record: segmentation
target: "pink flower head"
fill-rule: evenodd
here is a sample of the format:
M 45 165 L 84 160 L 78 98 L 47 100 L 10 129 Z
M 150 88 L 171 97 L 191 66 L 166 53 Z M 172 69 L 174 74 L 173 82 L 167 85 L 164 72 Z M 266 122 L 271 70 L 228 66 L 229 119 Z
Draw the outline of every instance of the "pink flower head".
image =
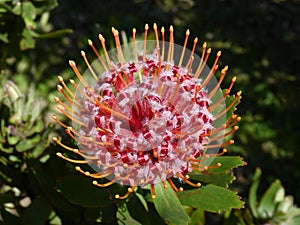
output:
M 93 174 L 85 171 L 77 166 L 77 170 L 86 175 L 96 179 L 107 178 L 105 182 L 93 181 L 95 185 L 102 187 L 108 186 L 116 182 L 130 187 L 125 195 L 121 196 L 117 194 L 116 198 L 125 198 L 138 186 L 151 185 L 152 194 L 155 198 L 154 185 L 161 182 L 166 186 L 167 181 L 175 191 L 183 191 L 182 187 L 178 188 L 173 182 L 174 177 L 194 187 L 200 187 L 200 183 L 191 182 L 188 175 L 194 171 L 204 171 L 211 167 L 220 167 L 220 164 L 208 166 L 201 164 L 205 159 L 226 153 L 225 145 L 233 144 L 233 139 L 223 143 L 223 138 L 239 128 L 234 125 L 241 119 L 234 114 L 232 108 L 240 98 L 241 92 L 237 93 L 231 105 L 226 106 L 225 101 L 231 90 L 236 78 L 234 77 L 228 89 L 224 91 L 219 88 L 229 67 L 221 68 L 219 80 L 215 79 L 214 75 L 218 68 L 217 62 L 222 52 L 218 52 L 210 70 L 206 64 L 212 49 L 206 49 L 206 42 L 202 46 L 202 54 L 200 58 L 195 54 L 198 38 L 194 39 L 191 52 L 186 48 L 190 31 L 186 30 L 186 37 L 183 47 L 175 44 L 173 26 L 170 27 L 169 34 L 165 34 L 164 28 L 159 32 L 155 23 L 153 29 L 156 40 L 147 40 L 149 26 L 145 26 L 144 41 L 136 41 L 136 30 L 133 28 L 132 43 L 120 45 L 119 33 L 116 29 L 112 28 L 116 46 L 113 50 L 107 52 L 104 37 L 99 34 L 99 39 L 102 46 L 102 56 L 96 49 L 91 41 L 87 42 L 97 57 L 94 62 L 90 63 L 84 51 L 80 52 L 88 68 L 84 74 L 80 73 L 74 61 L 70 61 L 70 65 L 74 71 L 79 81 L 70 80 L 77 93 L 71 91 L 59 75 L 59 79 L 62 85 L 58 85 L 58 89 L 72 106 L 67 105 L 55 97 L 59 110 L 73 121 L 73 126 L 68 126 L 62 123 L 56 116 L 52 116 L 78 144 L 78 150 L 62 144 L 55 136 L 54 141 L 65 148 L 83 157 L 85 160 L 73 160 L 58 152 L 59 157 L 75 163 L 87 163 L 97 172 Z

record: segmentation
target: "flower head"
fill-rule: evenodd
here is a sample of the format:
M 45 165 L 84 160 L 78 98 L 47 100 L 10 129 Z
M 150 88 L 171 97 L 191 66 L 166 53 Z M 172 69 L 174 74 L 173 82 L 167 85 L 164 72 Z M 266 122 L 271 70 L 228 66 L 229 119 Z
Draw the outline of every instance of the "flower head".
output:
M 88 68 L 84 74 L 80 73 L 74 61 L 69 62 L 79 81 L 69 80 L 76 91 L 71 91 L 60 76 L 58 89 L 70 104 L 63 103 L 59 98 L 55 97 L 59 110 L 73 121 L 73 125 L 69 126 L 60 121 L 56 116 L 52 116 L 78 144 L 78 150 L 67 146 L 54 137 L 54 141 L 65 148 L 83 157 L 85 160 L 73 160 L 58 152 L 59 157 L 75 163 L 88 163 L 97 173 L 91 174 L 76 166 L 77 170 L 88 176 L 95 178 L 108 178 L 105 183 L 94 181 L 95 186 L 105 187 L 117 182 L 123 185 L 129 185 L 128 192 L 123 196 L 116 195 L 117 198 L 124 198 L 138 186 L 151 185 L 154 198 L 154 185 L 161 182 L 166 186 L 167 181 L 175 191 L 183 191 L 173 183 L 172 178 L 177 178 L 193 187 L 200 187 L 200 183 L 194 183 L 189 180 L 188 174 L 194 171 L 204 171 L 208 168 L 221 166 L 220 164 L 208 166 L 202 164 L 203 160 L 226 152 L 225 146 L 232 144 L 233 139 L 223 143 L 223 138 L 239 128 L 234 125 L 241 119 L 233 113 L 233 108 L 240 98 L 241 92 L 237 93 L 235 98 L 230 105 L 226 106 L 225 101 L 231 90 L 236 78 L 233 78 L 229 88 L 223 92 L 220 87 L 228 68 L 227 66 L 220 70 L 219 81 L 213 76 L 218 69 L 218 61 L 222 52 L 218 52 L 211 69 L 206 65 L 211 51 L 203 43 L 201 58 L 195 54 L 198 38 L 194 39 L 193 46 L 191 52 L 186 48 L 190 31 L 186 30 L 186 37 L 183 47 L 174 44 L 173 27 L 170 27 L 169 34 L 165 34 L 164 28 L 159 32 L 155 23 L 153 29 L 156 40 L 147 40 L 149 26 L 145 26 L 144 41 L 136 41 L 136 29 L 132 33 L 132 43 L 121 45 L 118 31 L 112 28 L 116 46 L 113 50 L 107 51 L 104 37 L 99 34 L 99 39 L 102 46 L 103 54 L 99 53 L 94 46 L 93 42 L 89 40 L 89 45 L 98 58 L 91 64 L 84 51 L 80 52 Z

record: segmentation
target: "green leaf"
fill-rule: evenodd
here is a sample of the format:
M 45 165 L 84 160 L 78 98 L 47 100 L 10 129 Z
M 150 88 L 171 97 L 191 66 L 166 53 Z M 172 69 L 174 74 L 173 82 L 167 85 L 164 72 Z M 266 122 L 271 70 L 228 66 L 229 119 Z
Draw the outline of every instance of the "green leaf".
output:
M 11 9 L 10 9 L 12 13 L 14 13 L 16 15 L 21 15 L 21 4 L 15 4 L 15 6 Z
M 1 33 L 0 36 L 0 41 L 1 41 L 5 43 L 9 43 L 8 37 L 8 33 L 6 31 L 5 33 Z
M 198 208 L 199 209 L 194 210 L 191 216 L 191 221 L 190 225 L 204 225 L 205 223 L 205 214 L 203 210 Z
M 293 196 L 286 196 L 279 204 L 276 210 L 277 212 L 281 212 L 289 215 L 289 216 L 291 215 L 291 211 L 296 212 L 296 215 L 298 215 L 300 209 L 299 208 L 295 208 L 298 210 L 292 210 L 293 208 L 294 203 L 294 199 Z
M 35 135 L 34 137 L 30 138 L 20 141 L 16 147 L 16 150 L 19 152 L 23 152 L 28 150 L 34 147 L 39 143 L 40 143 L 41 138 L 40 135 Z
M 17 144 L 19 142 L 20 138 L 19 136 L 14 136 L 8 135 L 7 138 L 8 144 L 12 146 Z
M 299 225 L 300 223 L 300 216 L 295 218 L 294 218 L 286 222 L 284 225 Z
M 35 47 L 35 41 L 32 35 L 34 33 L 30 30 L 24 29 L 22 33 L 22 37 L 23 37 L 21 41 L 20 42 L 20 49 L 23 50 L 31 49 Z
M 178 193 L 179 198 L 182 204 L 185 205 L 201 209 L 210 212 L 219 212 L 229 210 L 233 208 L 238 208 L 238 209 L 242 207 L 244 203 L 240 199 L 234 192 L 229 190 L 225 188 L 210 184 L 211 185 L 204 186 L 196 189 L 184 191 Z
M 72 215 L 76 215 L 79 213 L 79 209 L 77 206 L 73 205 L 69 202 L 59 193 L 55 189 L 55 173 L 57 169 L 60 174 L 62 170 L 67 168 L 61 166 L 59 162 L 55 160 L 51 159 L 47 164 L 40 164 L 38 160 L 32 158 L 28 158 L 26 162 L 30 170 L 29 176 L 32 180 L 32 183 L 35 183 L 35 186 L 40 188 L 53 207 L 62 211 L 64 211 L 64 214 Z M 51 161 L 54 161 L 52 167 L 51 165 Z
M 26 209 L 22 215 L 22 220 L 24 223 L 24 225 L 36 225 L 45 224 L 52 210 L 51 207 L 44 197 L 37 196 L 33 201 L 30 206 Z
M 272 218 L 275 211 L 276 205 L 276 204 L 274 201 L 276 194 L 281 187 L 281 183 L 279 180 L 275 180 L 270 186 L 264 194 L 262 198 L 259 203 L 259 205 L 257 209 L 260 216 L 260 217 L 265 218 Z
M 103 207 L 97 208 L 86 208 L 84 215 L 85 219 L 95 223 L 85 223 L 88 224 L 97 224 L 102 223 L 100 224 L 118 225 L 117 220 L 117 206 L 115 205 L 110 205 L 104 208 Z M 119 224 L 123 224 L 125 223 L 121 223 Z
M 206 171 L 214 174 L 223 173 L 232 169 L 240 166 L 244 166 L 246 164 L 241 157 L 237 156 L 219 156 L 215 157 L 212 157 L 207 159 L 200 163 L 205 166 L 213 165 L 216 165 L 221 162 L 221 166 L 216 168 L 209 169 Z
M 212 184 L 223 187 L 228 187 L 228 186 L 235 178 L 235 176 L 231 173 L 222 173 L 214 174 L 209 173 L 205 174 L 191 174 L 190 177 L 191 180 L 196 180 L 202 182 L 200 183 Z
M 37 13 L 40 14 L 41 14 L 47 11 L 48 12 L 52 10 L 58 6 L 58 1 L 56 0 L 46 0 L 48 1 L 44 1 L 43 3 L 44 4 L 39 7 L 35 9 L 37 9 Z
M 34 20 L 36 17 L 36 9 L 34 5 L 30 2 L 29 1 L 21 3 L 22 7 L 22 16 L 25 22 L 27 28 L 31 29 L 35 29 L 36 25 L 36 22 L 35 24 Z
M 155 189 L 156 197 L 153 201 L 154 205 L 157 210 L 159 215 L 165 220 L 167 224 L 178 225 L 190 224 L 189 223 L 190 219 L 188 215 L 186 213 L 178 198 L 173 190 L 169 185 L 167 189 L 164 189 L 163 185 L 160 183 L 156 185 L 155 184 Z
M 260 168 L 257 168 L 254 175 L 252 184 L 249 191 L 249 206 L 255 218 L 258 218 L 259 212 L 258 214 L 257 207 L 257 191 L 260 181 L 260 179 L 262 172 Z
M 73 33 L 73 30 L 71 29 L 61 29 L 59 30 L 58 30 L 42 34 L 37 33 L 33 33 L 33 37 L 36 38 L 55 38 L 63 36 L 69 34 Z
M 127 205 L 127 209 L 132 218 L 140 222 L 144 224 L 142 225 L 150 225 L 149 216 L 149 210 L 147 204 L 147 203 L 143 197 L 143 196 L 138 193 L 135 193 L 131 195 L 129 201 L 125 204 Z
M 119 221 L 122 221 L 120 222 L 124 224 L 137 225 L 141 225 L 141 223 L 140 223 L 131 217 L 131 216 L 125 204 L 121 209 L 118 210 L 117 217 Z
M 227 111 L 227 116 L 228 118 L 232 116 L 233 112 L 236 110 L 236 106 L 240 103 L 241 96 L 240 96 L 230 109 L 230 110 Z M 229 95 L 228 97 L 227 95 L 226 101 L 226 105 L 227 107 L 231 105 L 235 99 L 236 96 L 234 95 Z
M 103 207 L 114 204 L 114 197 L 108 192 L 107 188 L 100 188 L 92 184 L 91 179 L 80 174 L 74 175 L 63 177 L 57 181 L 57 190 L 67 198 L 71 202 L 78 205 L 88 207 Z

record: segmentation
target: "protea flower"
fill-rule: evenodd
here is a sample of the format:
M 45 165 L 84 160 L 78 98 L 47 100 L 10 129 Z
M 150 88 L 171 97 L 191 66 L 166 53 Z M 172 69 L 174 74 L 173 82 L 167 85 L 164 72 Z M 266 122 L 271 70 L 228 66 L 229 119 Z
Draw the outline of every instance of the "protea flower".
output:
M 227 66 L 220 70 L 218 82 L 214 76 L 218 68 L 218 61 L 222 52 L 218 52 L 210 70 L 206 64 L 212 49 L 206 47 L 206 42 L 202 46 L 202 53 L 200 58 L 195 54 L 198 38 L 194 39 L 191 52 L 186 48 L 190 32 L 186 30 L 186 37 L 182 48 L 174 43 L 174 31 L 171 25 L 168 35 L 163 27 L 159 31 L 155 23 L 153 29 L 155 40 L 148 40 L 149 27 L 145 24 L 144 41 L 136 41 L 136 28 L 132 32 L 132 43 L 121 45 L 118 31 L 112 27 L 112 32 L 114 36 L 116 48 L 107 52 L 104 36 L 98 35 L 102 48 L 102 56 L 90 39 L 88 43 L 97 58 L 92 64 L 83 50 L 81 54 L 88 68 L 84 74 L 80 73 L 74 61 L 69 62 L 79 81 L 69 80 L 76 91 L 71 91 L 60 76 L 58 78 L 61 83 L 58 87 L 59 92 L 63 95 L 69 104 L 63 102 L 55 96 L 60 111 L 73 121 L 73 126 L 66 125 L 55 116 L 54 120 L 66 129 L 66 133 L 77 142 L 78 148 L 74 149 L 63 144 L 58 138 L 54 137 L 54 141 L 68 150 L 82 156 L 83 160 L 71 159 L 61 153 L 56 153 L 59 157 L 74 163 L 87 163 L 97 172 L 93 173 L 85 171 L 78 166 L 75 168 L 80 172 L 95 179 L 92 184 L 102 187 L 106 187 L 116 182 L 122 185 L 129 185 L 128 192 L 121 196 L 117 193 L 115 198 L 126 198 L 138 186 L 150 185 L 153 199 L 155 195 L 154 186 L 161 181 L 166 189 L 167 181 L 175 191 L 182 191 L 183 187 L 177 187 L 172 180 L 176 178 L 182 182 L 197 188 L 202 184 L 189 181 L 189 174 L 195 171 L 204 171 L 210 168 L 222 166 L 220 164 L 212 165 L 203 165 L 203 161 L 208 158 L 220 155 L 226 152 L 225 146 L 232 144 L 233 140 L 223 142 L 223 138 L 231 134 L 239 128 L 235 125 L 241 118 L 233 114 L 234 108 L 241 96 L 241 92 L 237 93 L 230 105 L 226 106 L 225 101 L 231 90 L 236 78 L 234 77 L 228 89 L 223 92 L 220 87 L 228 68 Z

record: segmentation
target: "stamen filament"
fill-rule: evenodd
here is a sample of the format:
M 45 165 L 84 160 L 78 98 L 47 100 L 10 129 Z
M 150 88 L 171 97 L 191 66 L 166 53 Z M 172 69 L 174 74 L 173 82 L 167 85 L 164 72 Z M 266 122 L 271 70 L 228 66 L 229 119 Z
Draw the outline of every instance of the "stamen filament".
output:
M 106 71 L 108 71 L 108 70 L 107 66 L 98 52 L 94 46 L 92 41 L 89 39 L 88 42 L 89 45 L 92 49 L 95 54 L 99 60 L 101 64 Z
M 206 64 L 208 59 L 211 52 L 211 48 L 207 49 L 207 50 L 205 54 L 205 58 L 203 62 L 201 63 L 200 64 L 194 76 L 194 78 L 198 78 L 201 73 L 202 72 L 204 67 Z M 206 47 L 206 43 L 204 43 L 203 47 L 204 51 Z M 201 60 L 202 62 L 202 57 Z
M 115 195 L 115 198 L 118 199 L 125 199 L 134 191 L 134 187 L 129 187 L 127 190 L 126 194 L 122 196 L 121 196 L 118 194 Z
M 58 80 L 60 81 L 63 86 L 67 91 L 69 94 L 69 96 L 70 94 L 72 98 L 75 99 L 75 96 L 65 83 L 62 77 L 60 76 L 58 76 Z
M 230 140 L 230 141 L 223 143 L 218 144 L 214 144 L 210 145 L 210 144 L 206 146 L 206 149 L 210 149 L 215 148 L 224 147 L 230 145 L 234 143 L 234 140 Z
M 112 32 L 114 36 L 116 45 L 116 48 L 118 53 L 118 57 L 121 64 L 122 66 L 125 62 L 121 46 L 119 37 L 119 33 L 117 29 L 116 31 L 116 29 L 112 27 Z
M 99 33 L 98 37 L 101 43 L 102 47 L 104 51 L 104 53 L 107 63 L 109 67 L 110 68 L 111 68 L 111 64 L 112 65 L 109 57 L 108 54 L 105 43 L 105 38 L 100 34 Z
M 111 181 L 104 184 L 100 184 L 96 181 L 91 182 L 93 183 L 93 185 L 100 187 L 107 187 L 115 183 L 116 181 L 116 179 L 115 179 L 111 180 Z
M 193 187 L 200 187 L 201 185 L 201 183 L 197 183 L 195 184 L 187 179 L 187 178 L 180 173 L 179 172 L 175 174 L 184 181 L 184 182 Z
M 189 59 L 187 62 L 186 66 L 184 67 L 189 67 L 193 60 L 191 59 L 195 57 L 194 56 L 193 57 L 195 49 L 197 45 L 198 40 L 197 36 L 194 40 L 193 45 L 192 51 L 191 51 Z
M 87 125 L 80 121 L 75 118 L 71 115 L 66 112 L 60 104 L 59 106 L 58 104 L 57 109 L 60 111 L 71 120 L 80 125 L 86 127 Z
M 93 69 L 88 60 L 84 51 L 81 51 L 81 54 L 85 62 L 88 67 L 89 70 L 92 74 L 95 80 L 98 81 L 99 80 Z
M 79 166 L 76 166 L 75 169 L 81 173 L 89 177 L 91 177 L 95 179 L 105 178 L 106 177 L 112 174 L 110 173 L 112 172 L 103 173 L 105 174 L 99 173 L 95 173 L 91 174 L 91 173 L 87 171 L 83 171 Z
M 171 179 L 172 178 L 168 178 L 167 180 L 170 185 L 175 192 L 182 192 L 183 190 L 183 188 L 181 187 L 178 189 Z
M 187 43 L 189 35 L 190 35 L 190 30 L 188 29 L 187 28 L 186 33 L 184 44 L 182 50 L 181 56 L 178 64 L 178 67 L 181 67 L 184 55 L 186 48 Z
M 165 46 L 165 31 L 164 27 L 161 28 L 162 42 L 162 47 L 161 60 L 164 60 Z
M 143 57 L 143 62 L 147 61 L 146 60 L 146 50 L 147 36 L 148 31 L 149 27 L 148 24 L 145 24 L 144 33 L 144 42 Z
M 57 151 L 56 155 L 61 158 L 69 162 L 77 164 L 87 164 L 87 161 L 85 160 L 76 160 L 65 157 L 62 153 L 58 152 Z
M 88 87 L 89 86 L 88 84 L 84 79 L 77 68 L 76 64 L 73 60 L 69 60 L 69 64 L 73 70 L 80 81 L 84 86 L 84 87 Z

